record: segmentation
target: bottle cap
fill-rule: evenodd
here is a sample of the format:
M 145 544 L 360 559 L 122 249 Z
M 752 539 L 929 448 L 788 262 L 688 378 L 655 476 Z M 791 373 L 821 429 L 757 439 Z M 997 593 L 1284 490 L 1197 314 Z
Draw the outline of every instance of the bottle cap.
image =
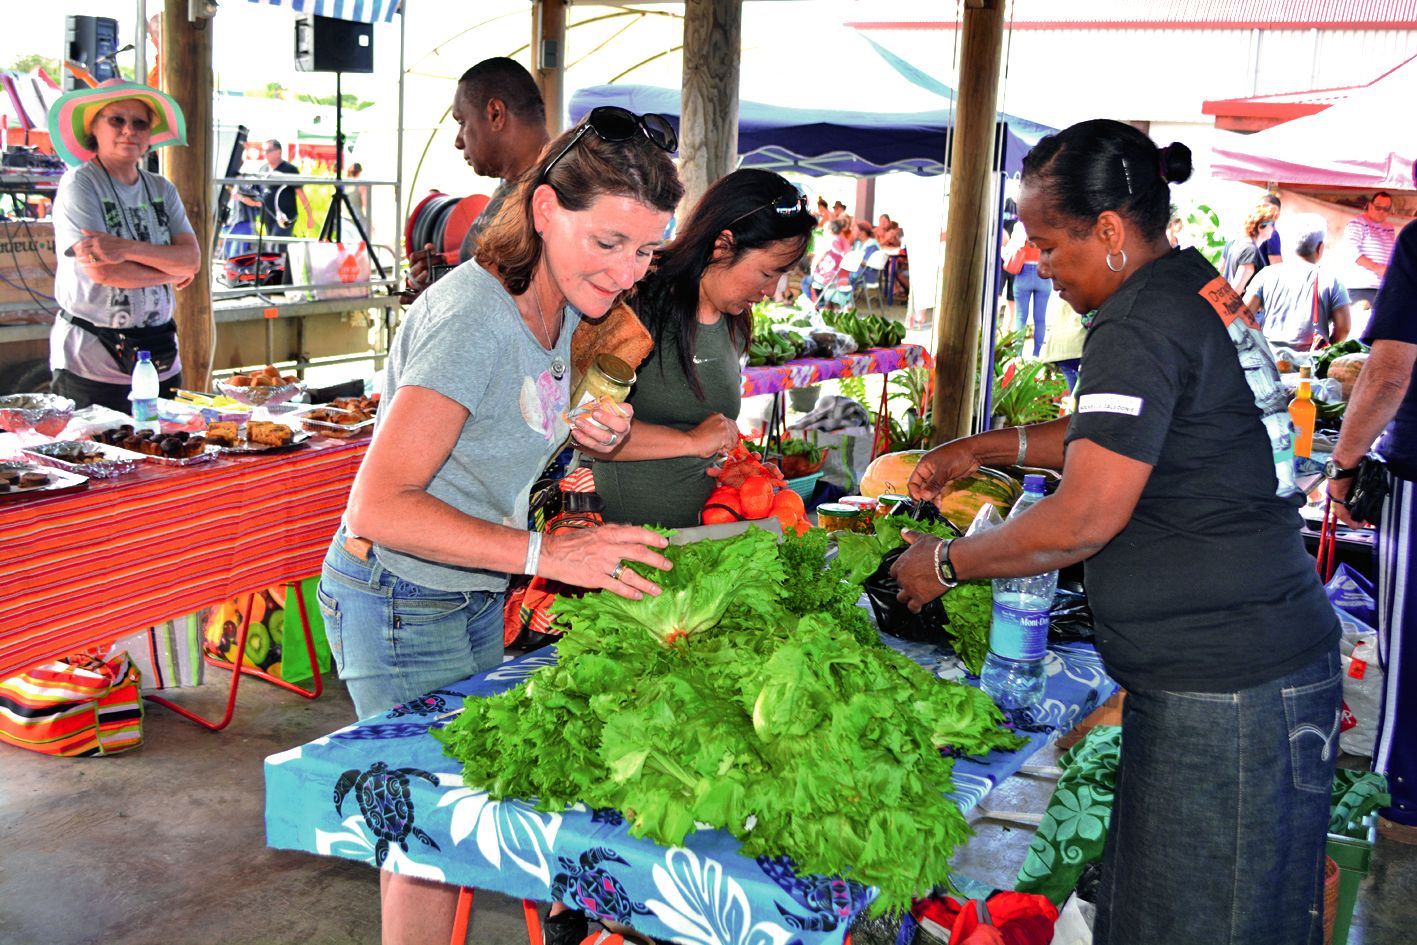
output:
M 139 362 L 147 362 L 151 360 L 150 352 L 143 350 L 139 350 L 137 353 L 137 358 Z
M 1025 492 L 1045 493 L 1045 477 L 1041 474 L 1025 474 L 1024 487 Z

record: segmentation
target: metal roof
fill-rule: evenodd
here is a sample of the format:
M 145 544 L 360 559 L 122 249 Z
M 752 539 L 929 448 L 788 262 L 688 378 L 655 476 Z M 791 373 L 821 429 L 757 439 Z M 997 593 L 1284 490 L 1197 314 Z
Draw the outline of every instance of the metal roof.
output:
M 1013 0 L 1007 24 L 1016 30 L 1121 29 L 1287 29 L 1331 28 L 1351 30 L 1417 28 L 1417 5 L 1411 0 L 1067 0 Z M 960 23 L 953 18 L 928 21 L 902 22 L 868 21 L 848 24 L 859 29 L 957 29 Z

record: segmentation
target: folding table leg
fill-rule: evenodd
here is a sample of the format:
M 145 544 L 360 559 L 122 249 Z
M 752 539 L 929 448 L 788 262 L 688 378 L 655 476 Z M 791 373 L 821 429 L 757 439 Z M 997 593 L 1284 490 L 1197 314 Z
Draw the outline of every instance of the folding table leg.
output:
M 543 945 L 544 939 L 539 914 L 539 903 L 533 900 L 523 899 L 522 904 L 528 935 L 529 945 Z
M 323 693 L 323 681 L 319 666 L 305 599 L 300 582 L 291 582 L 289 587 L 293 590 L 300 618 L 305 647 L 314 680 L 313 689 L 306 689 L 255 667 L 247 667 L 244 672 L 310 699 L 318 698 Z
M 225 714 L 219 722 L 213 722 L 184 708 L 161 696 L 150 694 L 143 696 L 146 700 L 165 707 L 190 720 L 212 731 L 223 730 L 233 718 L 244 655 L 253 610 L 249 596 L 236 644 L 236 661 L 232 667 L 232 680 L 229 692 Z
M 470 925 L 474 894 L 474 889 L 469 887 L 461 887 L 459 892 L 450 941 L 450 945 L 465 945 L 468 931 Z

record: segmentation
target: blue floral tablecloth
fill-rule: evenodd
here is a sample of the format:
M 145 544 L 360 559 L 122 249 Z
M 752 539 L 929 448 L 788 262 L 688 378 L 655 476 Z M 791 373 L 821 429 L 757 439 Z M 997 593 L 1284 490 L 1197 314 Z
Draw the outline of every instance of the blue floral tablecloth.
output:
M 745 858 L 735 838 L 720 830 L 700 830 L 675 849 L 632 838 L 620 813 L 577 806 L 555 813 L 540 812 L 523 800 L 495 800 L 462 784 L 460 767 L 428 733 L 468 698 L 504 691 L 556 659 L 552 647 L 510 661 L 492 671 L 265 759 L 267 845 L 365 862 L 387 870 L 539 901 L 557 900 L 630 925 L 658 938 L 691 945 L 821 945 L 841 943 L 852 920 L 873 899 L 873 890 L 837 877 L 798 876 L 786 858 Z M 1093 647 L 1075 644 L 1050 648 L 1046 698 L 1024 730 L 1030 743 L 1018 751 L 955 762 L 956 799 L 967 811 L 1051 739 L 1067 731 L 1116 690 Z M 955 661 L 932 646 L 882 638 L 940 676 L 960 675 Z

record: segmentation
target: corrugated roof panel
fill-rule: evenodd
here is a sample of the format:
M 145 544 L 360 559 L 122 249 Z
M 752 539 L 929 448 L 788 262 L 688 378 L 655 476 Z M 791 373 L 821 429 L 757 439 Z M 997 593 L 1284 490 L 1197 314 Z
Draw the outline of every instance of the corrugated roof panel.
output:
M 1170 27 L 1174 28 L 1275 28 L 1326 27 L 1362 29 L 1405 27 L 1417 29 L 1417 5 L 1411 0 L 1069 0 L 1065 3 L 1054 0 L 1013 0 L 1011 27 L 1018 29 Z M 911 23 L 861 22 L 851 24 L 860 28 L 884 29 L 901 28 L 956 28 L 958 22 L 953 19 Z

